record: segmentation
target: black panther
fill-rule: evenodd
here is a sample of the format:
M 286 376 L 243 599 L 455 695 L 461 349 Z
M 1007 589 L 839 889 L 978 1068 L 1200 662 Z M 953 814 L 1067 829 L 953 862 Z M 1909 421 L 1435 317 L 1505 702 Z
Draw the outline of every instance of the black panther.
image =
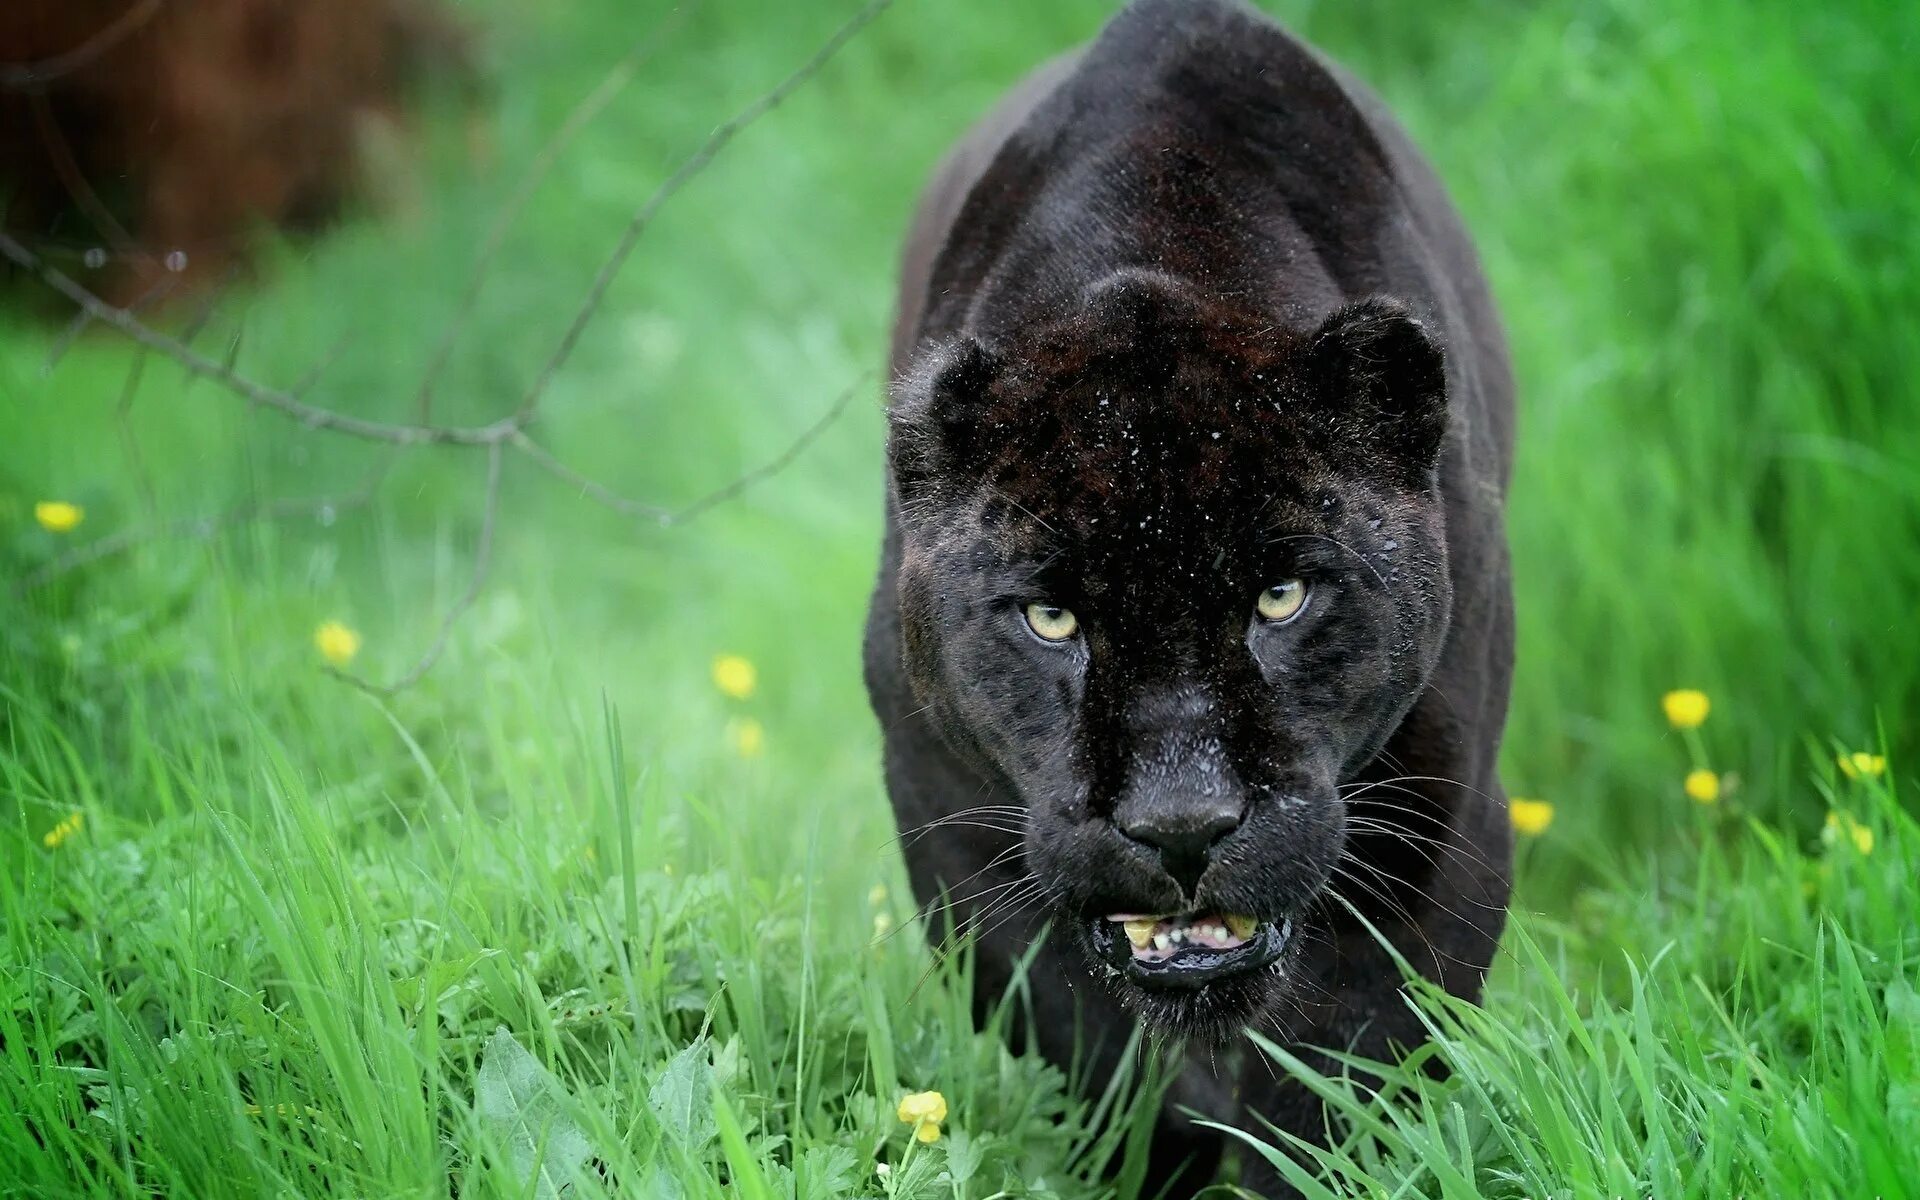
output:
M 976 937 L 978 1004 L 992 1003 L 1028 951 L 1033 1032 L 1048 1055 L 1115 1055 L 1137 1023 L 1180 1055 L 1154 1152 L 1157 1174 L 1188 1193 L 1213 1177 L 1226 1146 L 1182 1115 L 1190 1109 L 1258 1131 L 1252 1113 L 1307 1139 L 1325 1138 L 1320 1102 L 1266 1063 L 1241 1032 L 1256 1028 L 1326 1068 L 1318 1047 L 1385 1057 L 1423 1041 L 1395 954 L 1458 996 L 1477 998 L 1505 920 L 1512 842 L 1495 763 L 1511 684 L 1513 621 L 1503 512 L 1511 462 L 1513 386 L 1500 323 L 1467 233 L 1433 172 L 1379 100 L 1349 73 L 1233 0 L 1137 0 L 1082 49 L 1041 67 L 950 151 L 925 191 L 905 246 L 892 355 L 886 534 L 865 644 L 867 684 L 884 734 L 886 779 L 920 899 L 954 898 Z M 1286 1189 L 1250 1158 L 1242 1182 L 1273 1195 Z

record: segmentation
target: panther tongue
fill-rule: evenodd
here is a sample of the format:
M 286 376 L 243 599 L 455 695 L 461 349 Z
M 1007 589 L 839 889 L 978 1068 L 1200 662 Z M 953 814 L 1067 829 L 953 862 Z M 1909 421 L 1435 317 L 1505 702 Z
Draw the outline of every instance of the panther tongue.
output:
M 1167 916 L 1116 914 L 1107 919 L 1122 925 L 1131 947 L 1133 958 L 1145 961 L 1163 961 L 1188 948 L 1223 950 L 1236 949 L 1252 937 L 1260 924 L 1255 918 L 1239 914 L 1192 913 Z

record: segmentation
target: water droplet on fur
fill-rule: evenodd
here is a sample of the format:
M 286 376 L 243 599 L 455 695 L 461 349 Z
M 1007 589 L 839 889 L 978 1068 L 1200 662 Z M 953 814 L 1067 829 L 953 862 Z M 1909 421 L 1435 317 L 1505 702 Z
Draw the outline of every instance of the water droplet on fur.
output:
M 1376 518 L 1369 522 L 1369 528 L 1372 530 L 1378 530 L 1382 523 L 1382 519 Z
M 103 248 L 94 247 L 87 250 L 83 257 L 84 264 L 87 268 L 97 270 L 104 266 L 107 261 L 107 253 Z
M 1395 539 L 1387 539 L 1382 544 L 1383 551 L 1392 551 L 1397 549 L 1399 544 Z
M 171 273 L 179 273 L 187 269 L 188 259 L 184 251 L 176 249 L 169 252 L 165 257 L 163 261 L 165 268 Z

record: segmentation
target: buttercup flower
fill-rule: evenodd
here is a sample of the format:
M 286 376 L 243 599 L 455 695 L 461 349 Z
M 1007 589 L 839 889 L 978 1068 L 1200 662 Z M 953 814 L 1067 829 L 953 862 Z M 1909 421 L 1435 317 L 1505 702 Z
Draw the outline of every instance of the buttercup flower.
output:
M 328 620 L 317 628 L 314 635 L 314 643 L 318 651 L 327 662 L 336 667 L 343 667 L 350 663 L 357 654 L 362 644 L 362 639 L 359 633 L 338 620 Z
M 867 897 L 870 906 L 878 906 L 884 903 L 889 895 L 885 883 L 876 883 L 870 890 Z
M 84 521 L 85 511 L 81 506 L 66 501 L 40 501 L 35 504 L 34 513 L 37 522 L 45 529 L 54 533 L 68 533 Z
M 729 721 L 727 728 L 729 740 L 737 754 L 744 758 L 758 757 L 764 749 L 765 734 L 764 728 L 758 720 L 749 717 Z
M 1705 692 L 1695 689 L 1678 689 L 1666 693 L 1662 699 L 1662 707 L 1669 722 L 1675 729 L 1691 729 L 1699 727 L 1709 715 L 1711 704 Z
M 84 823 L 84 817 L 81 812 L 75 811 L 61 821 L 43 836 L 43 846 L 49 849 L 56 849 L 80 831 Z
M 1875 844 L 1875 837 L 1872 829 L 1860 823 L 1851 814 L 1834 809 L 1828 813 L 1822 833 L 1822 840 L 1830 846 L 1839 844 L 1843 838 L 1851 842 L 1857 852 L 1862 855 L 1871 854 Z
M 744 700 L 750 697 L 756 689 L 757 673 L 751 661 L 737 654 L 721 654 L 714 658 L 711 671 L 714 684 L 724 695 L 736 700 Z
M 1839 755 L 1837 763 L 1843 775 L 1850 780 L 1877 778 L 1887 770 L 1885 756 L 1862 751 L 1856 751 Z
M 889 933 L 893 926 L 893 919 L 890 914 L 883 911 L 875 914 L 873 918 L 873 931 L 876 939 L 884 937 Z
M 1719 776 L 1711 770 L 1697 769 L 1689 773 L 1685 778 L 1683 785 L 1686 795 L 1700 804 L 1712 804 L 1717 802 L 1721 793 L 1721 781 Z
M 941 1136 L 940 1125 L 947 1117 L 948 1109 L 943 1095 L 937 1091 L 927 1091 L 908 1095 L 900 1101 L 897 1111 L 898 1120 L 914 1126 L 913 1137 L 923 1144 L 932 1144 Z
M 1550 826 L 1554 816 L 1554 806 L 1549 802 L 1539 800 L 1515 798 L 1510 800 L 1510 818 L 1513 826 L 1518 832 L 1530 836 L 1538 836 Z

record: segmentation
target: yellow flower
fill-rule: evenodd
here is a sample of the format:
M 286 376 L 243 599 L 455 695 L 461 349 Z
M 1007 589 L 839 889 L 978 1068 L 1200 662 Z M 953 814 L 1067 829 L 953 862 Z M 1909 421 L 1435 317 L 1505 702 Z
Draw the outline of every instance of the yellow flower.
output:
M 1845 777 L 1851 780 L 1870 778 L 1877 778 L 1886 772 L 1886 761 L 1885 756 L 1862 751 L 1841 754 L 1837 760 L 1838 766 Z
M 1822 835 L 1823 841 L 1830 845 L 1837 845 L 1842 837 L 1849 839 L 1859 854 L 1864 855 L 1871 853 L 1875 844 L 1875 837 L 1872 829 L 1858 822 L 1851 814 L 1837 810 L 1828 813 Z
M 908 1095 L 900 1101 L 897 1112 L 900 1121 L 914 1125 L 913 1136 L 923 1144 L 931 1144 L 940 1138 L 940 1124 L 946 1119 L 948 1111 L 947 1104 L 942 1094 L 937 1091 L 927 1091 Z
M 885 937 L 893 927 L 893 918 L 887 912 L 879 912 L 874 915 L 873 920 L 874 935 L 876 939 Z
M 328 620 L 317 628 L 314 635 L 314 643 L 320 654 L 334 667 L 345 667 L 357 655 L 362 643 L 362 635 L 338 620 Z
M 884 903 L 888 897 L 888 890 L 884 883 L 875 883 L 869 891 L 867 898 L 870 906 L 878 906 Z
M 1678 729 L 1690 729 L 1699 727 L 1706 720 L 1711 708 L 1709 699 L 1703 691 L 1692 689 L 1678 689 L 1666 693 L 1661 702 L 1666 716 L 1672 726 Z
M 751 661 L 737 654 L 721 654 L 714 658 L 711 671 L 714 684 L 724 695 L 737 700 L 744 700 L 750 697 L 756 689 L 757 673 Z
M 1721 779 L 1714 771 L 1703 769 L 1697 769 L 1689 773 L 1685 778 L 1683 785 L 1686 796 L 1704 805 L 1716 803 L 1721 795 Z
M 758 757 L 764 750 L 765 733 L 762 724 L 754 718 L 746 717 L 730 721 L 727 727 L 728 738 L 737 754 L 744 758 Z
M 1520 833 L 1531 836 L 1537 836 L 1545 831 L 1551 824 L 1554 816 L 1554 806 L 1549 802 L 1539 800 L 1515 798 L 1510 801 L 1510 817 L 1514 828 Z
M 49 849 L 56 849 L 80 831 L 84 823 L 84 817 L 81 812 L 75 811 L 61 821 L 43 836 L 43 846 Z
M 85 511 L 83 507 L 66 501 L 40 501 L 35 504 L 34 513 L 37 522 L 45 529 L 54 533 L 68 533 L 84 521 Z

